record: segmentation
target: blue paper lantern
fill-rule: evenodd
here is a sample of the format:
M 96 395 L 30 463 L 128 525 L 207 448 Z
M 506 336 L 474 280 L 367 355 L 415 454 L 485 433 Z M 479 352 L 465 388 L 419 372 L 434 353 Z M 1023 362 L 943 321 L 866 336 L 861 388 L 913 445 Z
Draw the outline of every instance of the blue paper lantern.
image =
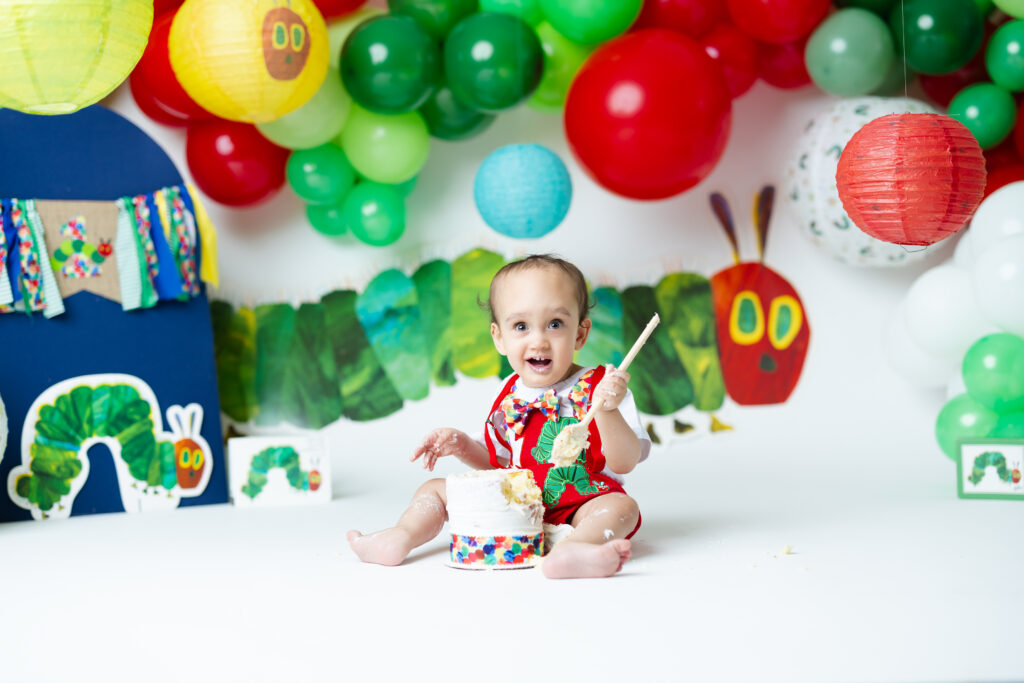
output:
M 474 181 L 474 199 L 484 221 L 497 232 L 513 238 L 535 238 L 543 236 L 559 225 L 568 212 L 572 193 L 571 181 L 565 165 L 557 155 L 545 147 L 535 144 L 520 144 L 501 147 L 490 154 L 479 167 Z

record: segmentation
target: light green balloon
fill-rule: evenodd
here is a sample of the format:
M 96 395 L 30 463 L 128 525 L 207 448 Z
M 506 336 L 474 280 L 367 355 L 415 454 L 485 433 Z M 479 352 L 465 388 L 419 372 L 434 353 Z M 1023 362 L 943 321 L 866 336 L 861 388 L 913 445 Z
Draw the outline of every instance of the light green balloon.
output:
M 346 225 L 359 240 L 373 246 L 387 246 L 401 237 L 405 228 L 405 207 L 403 197 L 393 187 L 372 182 L 361 182 L 345 198 L 342 210 Z
M 625 32 L 637 18 L 643 6 L 643 0 L 539 0 L 541 8 L 548 22 L 566 37 L 583 44 L 596 44 L 608 40 Z
M 329 46 L 330 64 L 336 69 L 340 69 L 340 57 L 341 49 L 345 41 L 354 29 L 360 24 L 370 18 L 385 14 L 385 10 L 375 7 L 363 7 L 343 17 L 339 20 L 328 25 L 327 29 Z
M 995 6 L 1012 17 L 1017 18 L 1024 18 L 1024 0 L 994 0 Z
M 954 397 L 948 401 L 937 416 L 935 428 L 936 439 L 945 454 L 950 458 L 956 460 L 959 456 L 959 444 L 960 440 L 986 438 L 996 425 L 999 417 L 996 413 L 965 393 Z
M 348 121 L 340 136 L 340 144 L 350 162 L 360 175 L 378 183 L 387 184 L 400 184 L 415 176 L 424 165 L 429 154 L 430 138 L 426 123 L 418 112 L 411 112 L 398 115 L 387 115 L 371 112 L 353 103 Z
M 815 29 L 805 47 L 805 60 L 808 72 L 816 85 L 827 92 L 844 97 L 866 95 L 880 86 L 889 72 L 894 58 L 894 45 L 889 27 L 877 14 L 861 8 L 846 8 L 832 14 Z
M 517 16 L 530 26 L 535 26 L 545 19 L 538 0 L 480 0 L 480 12 L 501 12 Z
M 330 67 L 323 83 L 311 99 L 297 109 L 274 121 L 255 125 L 264 137 L 280 146 L 294 150 L 313 148 L 332 141 L 342 130 L 347 120 L 353 100 L 344 89 L 337 68 Z
M 593 51 L 595 47 L 582 45 L 569 40 L 556 31 L 546 20 L 534 27 L 544 54 L 544 69 L 541 81 L 527 103 L 537 110 L 556 113 L 562 110 L 568 90 L 577 72 Z

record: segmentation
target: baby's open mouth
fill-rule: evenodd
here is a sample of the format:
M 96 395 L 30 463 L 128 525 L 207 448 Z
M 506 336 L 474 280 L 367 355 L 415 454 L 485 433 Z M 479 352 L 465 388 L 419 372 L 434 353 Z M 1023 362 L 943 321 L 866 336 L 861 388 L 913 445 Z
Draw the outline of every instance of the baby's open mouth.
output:
M 526 360 L 529 366 L 535 370 L 541 371 L 549 368 L 551 364 L 551 359 L 536 357 L 538 358 L 530 358 Z

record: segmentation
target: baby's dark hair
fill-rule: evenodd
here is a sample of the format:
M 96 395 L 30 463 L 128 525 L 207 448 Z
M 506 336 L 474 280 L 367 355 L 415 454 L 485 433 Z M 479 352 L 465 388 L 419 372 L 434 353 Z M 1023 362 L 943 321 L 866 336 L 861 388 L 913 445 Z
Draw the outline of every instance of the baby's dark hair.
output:
M 490 285 L 488 298 L 485 302 L 481 302 L 481 306 L 489 312 L 492 324 L 497 322 L 492 303 L 494 298 L 495 283 L 504 276 L 514 272 L 537 268 L 556 268 L 568 276 L 573 283 L 576 291 L 576 298 L 579 309 L 579 320 L 583 321 L 587 317 L 592 306 L 586 281 L 581 271 L 573 264 L 553 254 L 533 254 L 507 264 L 500 269 L 493 277 Z

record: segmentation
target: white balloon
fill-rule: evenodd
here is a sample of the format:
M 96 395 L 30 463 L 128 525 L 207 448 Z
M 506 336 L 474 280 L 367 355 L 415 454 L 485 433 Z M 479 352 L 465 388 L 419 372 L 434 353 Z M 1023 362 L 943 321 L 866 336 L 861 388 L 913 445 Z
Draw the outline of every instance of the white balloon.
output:
M 973 264 L 975 255 L 973 238 L 971 238 L 972 232 L 968 229 L 964 229 L 959 234 L 959 240 L 956 245 L 952 259 L 953 264 L 968 271 Z
M 1016 234 L 1024 234 L 1024 181 L 1019 181 L 1002 187 L 987 197 L 978 208 L 971 222 L 972 247 L 974 256 L 981 254 L 994 244 Z
M 955 372 L 959 366 L 959 361 L 933 354 L 921 348 L 911 337 L 907 324 L 907 301 L 903 300 L 887 321 L 883 345 L 887 359 L 892 368 L 912 385 L 922 388 L 937 388 L 945 386 L 951 374 Z
M 1024 337 L 1024 234 L 1010 236 L 992 245 L 978 254 L 971 272 L 971 278 L 979 308 L 990 321 L 1004 330 Z
M 894 113 L 935 113 L 935 109 L 921 101 L 905 98 L 863 97 L 842 100 L 809 121 L 797 143 L 785 171 L 784 193 L 803 233 L 816 245 L 842 262 L 857 266 L 900 266 L 923 258 L 940 247 L 927 248 L 907 247 L 882 241 L 863 232 L 849 219 L 838 196 L 836 173 L 840 154 L 854 134 L 865 124 L 879 117 Z
M 963 378 L 961 369 L 957 369 L 949 380 L 946 387 L 946 397 L 947 401 L 959 395 L 967 392 L 966 386 Z
M 933 354 L 947 358 L 955 362 L 961 361 L 969 346 L 980 337 L 994 331 L 993 325 L 979 309 L 969 271 L 950 263 L 940 265 L 925 272 L 912 284 L 906 298 L 906 320 L 911 337 L 919 347 Z

